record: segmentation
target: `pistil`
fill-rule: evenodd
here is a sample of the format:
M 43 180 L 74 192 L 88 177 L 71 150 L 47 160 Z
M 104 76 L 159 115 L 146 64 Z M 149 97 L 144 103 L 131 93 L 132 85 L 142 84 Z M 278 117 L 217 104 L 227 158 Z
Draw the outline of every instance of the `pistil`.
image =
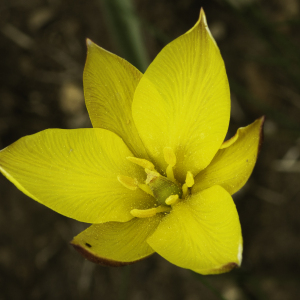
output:
M 164 205 L 167 198 L 172 195 L 178 195 L 178 197 L 182 197 L 182 191 L 179 185 L 168 178 L 165 177 L 154 171 L 152 171 L 146 170 L 147 174 L 146 184 L 149 186 L 152 191 L 154 196 L 158 202 L 160 204 Z

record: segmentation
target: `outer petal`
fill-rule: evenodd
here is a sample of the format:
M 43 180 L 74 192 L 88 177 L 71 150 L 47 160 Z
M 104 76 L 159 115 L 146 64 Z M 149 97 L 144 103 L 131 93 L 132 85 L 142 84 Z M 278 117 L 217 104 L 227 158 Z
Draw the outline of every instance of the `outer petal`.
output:
M 146 218 L 142 219 L 136 218 L 128 222 L 123 223 L 115 222 L 111 222 L 93 225 L 75 237 L 71 243 L 75 248 L 79 252 L 86 258 L 93 262 L 108 266 L 119 266 L 131 264 L 148 256 L 154 253 L 151 247 L 147 244 L 146 239 L 154 232 L 163 216 L 161 213 L 151 218 Z
M 97 223 L 111 221 L 118 221 L 123 222 L 131 219 L 130 210 L 136 208 L 150 208 L 154 203 L 155 199 L 138 189 L 133 191 L 126 188 L 118 182 L 117 176 L 121 175 L 135 177 L 142 182 L 144 176 L 141 169 L 128 161 L 126 157 L 132 155 L 122 140 L 113 133 L 102 129 L 85 129 L 71 130 L 49 129 L 30 136 L 23 137 L 0 152 L 0 171 L 24 193 L 35 200 L 64 215 L 84 222 Z
M 163 155 L 163 148 L 167 146 L 172 148 L 177 158 L 177 163 L 175 167 L 175 176 L 183 183 L 187 171 L 191 171 L 195 175 L 209 164 L 224 140 L 228 127 L 230 111 L 230 93 L 224 64 L 219 50 L 208 29 L 204 13 L 202 10 L 199 20 L 192 29 L 165 47 L 149 67 L 142 78 L 136 90 L 132 107 L 134 121 L 141 137 L 149 153 L 161 169 L 165 171 L 166 165 Z
M 208 167 L 197 175 L 195 179 L 195 183 L 192 189 L 192 193 L 196 193 L 209 187 L 215 185 L 220 185 L 231 194 L 233 194 L 243 187 L 250 176 L 254 167 L 262 140 L 262 129 L 264 121 L 264 116 L 247 127 L 239 128 L 235 136 L 222 144 L 223 148 L 219 150 L 214 158 Z
M 238 216 L 235 205 L 230 195 L 221 186 L 214 186 L 202 192 L 192 196 L 186 200 L 174 206 L 170 214 L 164 218 L 154 233 L 148 240 L 149 245 L 157 252 L 166 259 L 172 263 L 178 266 L 189 269 L 202 274 L 215 274 L 225 272 L 241 264 L 242 242 L 241 229 Z
M 115 133 L 121 137 L 135 156 L 146 158 L 147 156 L 145 148 L 139 136 L 132 118 L 131 109 L 131 105 L 136 87 L 142 75 L 137 69 L 128 62 L 96 45 L 92 41 L 87 40 L 88 51 L 86 63 L 83 76 L 84 92 L 87 107 L 93 127 L 107 129 Z

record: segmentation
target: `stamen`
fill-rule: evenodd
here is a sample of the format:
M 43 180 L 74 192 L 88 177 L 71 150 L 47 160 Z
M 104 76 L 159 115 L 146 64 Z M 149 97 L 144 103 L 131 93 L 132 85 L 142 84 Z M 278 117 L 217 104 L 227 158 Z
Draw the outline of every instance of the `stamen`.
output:
M 163 205 L 162 206 L 158 206 L 156 209 L 157 214 L 158 213 L 165 212 L 170 212 L 171 210 L 171 208 Z
M 144 210 L 136 209 L 131 210 L 130 212 L 132 215 L 132 216 L 140 218 L 145 218 L 152 217 L 158 213 L 163 212 L 168 212 L 172 209 L 170 207 L 164 206 L 157 206 L 159 207 Z
M 127 188 L 131 190 L 136 190 L 138 186 L 138 182 L 137 179 L 126 176 L 120 175 L 118 175 L 117 178 L 120 183 Z
M 127 157 L 127 159 L 131 162 L 136 164 L 144 168 L 145 169 L 154 170 L 154 166 L 151 162 L 147 160 L 134 157 Z
M 149 186 L 145 184 L 138 184 L 138 187 L 146 193 L 154 197 L 153 193 Z
M 130 212 L 132 216 L 140 218 L 144 218 L 153 217 L 155 214 L 156 216 L 156 208 L 153 208 L 144 210 L 134 209 L 130 211 Z
M 168 165 L 166 171 L 167 177 L 173 181 L 175 181 L 173 170 L 174 165 L 175 167 L 176 161 L 176 157 L 172 149 L 173 148 L 167 147 L 166 146 L 163 150 L 165 160 Z
M 193 174 L 189 171 L 188 171 L 186 176 L 186 180 L 185 181 L 188 187 L 192 187 L 194 184 L 194 178 Z
M 173 181 L 175 181 L 174 173 L 173 171 L 173 167 L 170 165 L 168 165 L 166 170 L 167 178 L 168 178 Z
M 188 192 L 188 186 L 185 184 L 187 183 L 183 184 L 182 189 L 183 194 L 183 198 L 185 198 L 187 196 Z
M 177 195 L 172 195 L 168 197 L 165 201 L 165 202 L 167 205 L 171 205 L 176 204 L 179 200 L 179 196 Z
M 193 174 L 189 171 L 188 171 L 186 176 L 185 185 L 184 183 L 182 187 L 183 195 L 184 199 L 187 196 L 188 192 L 188 188 L 193 186 L 194 184 L 194 178 Z

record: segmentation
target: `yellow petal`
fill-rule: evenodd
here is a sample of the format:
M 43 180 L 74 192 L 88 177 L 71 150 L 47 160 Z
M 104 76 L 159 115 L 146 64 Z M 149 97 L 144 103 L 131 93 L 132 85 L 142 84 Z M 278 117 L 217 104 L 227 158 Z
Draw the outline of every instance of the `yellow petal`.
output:
M 229 140 L 223 143 L 224 147 L 218 151 L 216 155 L 208 167 L 197 175 L 195 179 L 195 184 L 192 189 L 192 193 L 196 193 L 209 187 L 215 185 L 220 185 L 231 194 L 233 194 L 243 187 L 250 176 L 255 165 L 260 146 L 262 142 L 262 129 L 264 120 L 264 116 L 247 127 L 239 128 L 235 136 Z
M 77 235 L 71 243 L 83 256 L 93 262 L 108 266 L 119 266 L 131 264 L 148 256 L 155 253 L 146 241 L 156 228 L 164 215 L 160 214 L 153 217 L 144 219 L 136 218 L 124 223 L 114 222 L 110 222 L 102 224 L 96 224 L 89 227 L 89 228 Z
M 230 93 L 224 64 L 219 50 L 210 34 L 203 11 L 202 10 L 199 20 L 192 29 L 172 42 L 163 49 L 148 68 L 137 87 L 132 105 L 133 118 L 139 133 L 149 153 L 160 169 L 165 171 L 167 165 L 164 159 L 164 147 L 170 147 L 175 154 L 177 162 L 174 170 L 176 179 L 183 183 L 188 170 L 195 175 L 209 164 L 224 140 L 228 127 L 230 111 Z
M 215 186 L 191 196 L 186 200 L 174 205 L 172 210 L 169 215 L 164 218 L 152 236 L 147 240 L 152 249 L 172 263 L 178 266 L 189 269 L 202 274 L 213 274 L 222 273 L 240 265 L 242 257 L 242 242 L 241 229 L 238 216 L 235 205 L 229 193 L 219 186 Z
M 132 118 L 131 109 L 131 104 L 133 99 L 133 95 L 137 85 L 142 75 L 137 69 L 128 62 L 96 45 L 91 41 L 87 39 L 88 53 L 83 76 L 84 92 L 86 104 L 93 127 L 107 129 L 115 133 L 121 137 L 134 155 L 139 157 L 148 158 L 147 154 L 139 136 Z
M 132 155 L 120 137 L 109 131 L 101 129 L 83 129 L 71 130 L 49 129 L 30 136 L 26 136 L 4 149 L 0 153 L 0 171 L 25 194 L 59 213 L 83 222 L 96 223 L 111 221 L 118 221 L 122 222 L 130 220 L 133 216 L 129 213 L 133 209 L 146 209 L 153 206 L 155 202 L 154 198 L 139 189 L 130 190 L 118 181 L 119 175 L 135 178 L 140 181 L 146 180 L 142 169 L 128 161 L 126 157 Z

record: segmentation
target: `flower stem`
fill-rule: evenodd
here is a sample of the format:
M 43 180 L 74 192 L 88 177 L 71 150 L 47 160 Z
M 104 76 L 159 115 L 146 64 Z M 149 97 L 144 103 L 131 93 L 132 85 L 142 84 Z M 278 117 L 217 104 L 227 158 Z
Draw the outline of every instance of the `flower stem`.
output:
M 119 49 L 119 55 L 126 59 L 136 67 L 142 72 L 144 72 L 148 66 L 149 62 L 148 58 L 142 37 L 140 29 L 140 24 L 137 17 L 135 17 L 134 6 L 133 8 L 132 0 L 98 0 L 104 12 L 107 24 L 116 45 L 116 48 Z

